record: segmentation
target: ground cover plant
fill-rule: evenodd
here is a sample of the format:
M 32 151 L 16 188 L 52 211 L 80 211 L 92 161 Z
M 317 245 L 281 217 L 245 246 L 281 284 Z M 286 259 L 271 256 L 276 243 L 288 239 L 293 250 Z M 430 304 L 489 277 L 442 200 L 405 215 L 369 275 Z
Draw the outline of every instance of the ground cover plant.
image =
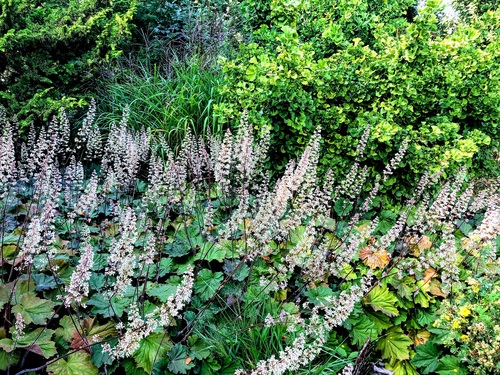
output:
M 300 159 L 290 162 L 282 176 L 272 185 L 265 164 L 272 130 L 255 139 L 245 115 L 235 136 L 229 130 L 224 137 L 196 137 L 188 132 L 182 146 L 175 152 L 163 148 L 163 159 L 147 131 L 129 131 L 127 110 L 119 123 L 112 123 L 106 140 L 101 137 L 93 104 L 81 127 L 73 130 L 65 113 L 23 141 L 3 115 L 1 122 L 0 162 L 1 204 L 1 265 L 0 306 L 3 322 L 0 332 L 0 369 L 10 374 L 36 373 L 61 374 L 226 374 L 357 373 L 379 359 L 396 374 L 464 374 L 471 369 L 492 373 L 498 346 L 497 336 L 481 334 L 486 326 L 496 329 L 498 280 L 497 240 L 500 227 L 499 180 L 467 182 L 465 169 L 444 183 L 438 175 L 424 174 L 406 205 L 398 212 L 372 210 L 379 187 L 390 177 L 404 158 L 408 143 L 403 141 L 365 199 L 360 193 L 369 173 L 361 161 L 371 135 L 369 126 L 358 141 L 356 160 L 343 181 L 335 182 L 331 172 L 322 177 L 317 172 L 322 129 L 315 130 Z M 440 194 L 432 200 L 428 189 L 435 181 L 443 185 Z M 491 294 L 491 299 L 478 299 L 476 293 Z M 473 317 L 482 327 L 465 323 Z

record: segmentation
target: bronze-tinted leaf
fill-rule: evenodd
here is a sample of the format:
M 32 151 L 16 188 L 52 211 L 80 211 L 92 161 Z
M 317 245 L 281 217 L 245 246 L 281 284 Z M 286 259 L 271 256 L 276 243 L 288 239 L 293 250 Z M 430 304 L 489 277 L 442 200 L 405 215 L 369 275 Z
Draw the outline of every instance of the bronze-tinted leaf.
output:
M 391 256 L 387 251 L 382 249 L 376 250 L 372 246 L 367 246 L 360 249 L 359 254 L 365 265 L 366 265 L 372 269 L 379 268 L 383 268 L 390 262 Z

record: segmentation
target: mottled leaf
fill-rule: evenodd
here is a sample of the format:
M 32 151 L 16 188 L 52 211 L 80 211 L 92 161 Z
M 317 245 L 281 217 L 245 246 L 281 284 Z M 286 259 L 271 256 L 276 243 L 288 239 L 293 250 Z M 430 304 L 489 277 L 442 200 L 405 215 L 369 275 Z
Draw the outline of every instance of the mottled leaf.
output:
M 381 249 L 375 250 L 372 246 L 367 246 L 360 249 L 359 253 L 360 257 L 366 266 L 367 265 L 370 269 L 382 268 L 381 269 L 385 267 L 390 261 L 391 257 L 389 253 L 385 250 Z

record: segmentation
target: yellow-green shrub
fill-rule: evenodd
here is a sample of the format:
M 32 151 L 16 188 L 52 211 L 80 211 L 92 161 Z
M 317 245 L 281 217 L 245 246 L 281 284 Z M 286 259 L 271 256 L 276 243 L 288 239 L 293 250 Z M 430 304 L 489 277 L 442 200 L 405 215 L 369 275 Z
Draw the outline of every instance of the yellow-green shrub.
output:
M 235 59 L 224 61 L 226 83 L 221 90 L 226 97 L 225 102 L 216 109 L 223 119 L 232 122 L 247 108 L 251 120 L 259 128 L 269 123 L 274 129 L 274 165 L 281 169 L 288 155 L 297 156 L 309 136 L 318 125 L 322 126 L 324 139 L 322 164 L 333 169 L 336 175 L 342 175 L 354 158 L 357 138 L 369 124 L 372 129 L 372 140 L 365 158 L 373 176 L 390 160 L 403 140 L 408 138 L 410 142 L 405 168 L 386 183 L 385 189 L 397 197 L 407 195 L 410 187 L 425 170 L 447 169 L 447 173 L 453 172 L 459 164 L 465 162 L 478 173 L 495 172 L 495 154 L 498 143 L 497 127 L 500 117 L 500 54 L 500 11 L 489 11 L 464 23 L 457 24 L 452 32 L 443 32 L 437 16 L 440 9 L 436 1 L 429 1 L 416 18 L 410 17 L 412 1 L 401 1 L 382 3 L 365 0 L 349 0 L 335 2 L 299 1 L 271 1 L 266 20 L 247 42 L 241 44 L 240 53 Z

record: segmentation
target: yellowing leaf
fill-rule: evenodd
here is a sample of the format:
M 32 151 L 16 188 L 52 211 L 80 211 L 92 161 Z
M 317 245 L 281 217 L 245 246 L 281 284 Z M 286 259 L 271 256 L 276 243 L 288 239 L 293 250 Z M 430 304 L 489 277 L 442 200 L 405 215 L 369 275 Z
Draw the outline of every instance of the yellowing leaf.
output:
M 416 370 L 414 365 L 409 361 L 407 360 L 403 361 L 399 361 L 395 360 L 396 361 L 390 361 L 390 362 L 387 366 L 388 369 L 393 371 L 393 375 L 419 375 L 419 374 Z
M 432 248 L 433 242 L 431 242 L 429 237 L 428 236 L 424 236 L 418 241 L 417 245 L 419 250 L 423 251 L 424 250 Z
M 432 278 L 437 277 L 437 273 L 432 267 L 428 267 L 425 271 L 424 276 L 424 280 L 426 283 L 430 281 Z
M 13 258 L 16 253 L 18 248 L 17 245 L 5 245 L 1 247 L 1 250 L 4 258 Z M 0 259 L 0 262 L 6 261 L 8 259 Z
M 435 296 L 443 297 L 446 298 L 447 294 L 443 292 L 441 287 L 441 283 L 440 281 L 436 279 L 432 279 L 430 282 L 429 292 Z
M 404 333 L 400 327 L 395 327 L 390 330 L 386 335 L 381 337 L 378 341 L 376 347 L 377 349 L 381 350 L 382 358 L 392 360 L 396 359 L 401 361 L 409 359 L 410 355 L 409 346 L 413 343 L 411 339 Z
M 99 372 L 96 366 L 91 362 L 89 354 L 83 351 L 79 351 L 69 355 L 66 359 L 62 358 L 55 362 L 51 364 L 47 367 L 47 373 L 54 375 L 98 375 Z
M 386 250 L 381 249 L 374 251 L 374 248 L 370 246 L 367 246 L 360 249 L 359 254 L 360 252 L 360 257 L 363 261 L 365 265 L 366 265 L 372 269 L 379 268 L 383 268 L 390 262 L 391 256 Z
M 425 344 L 427 342 L 430 337 L 430 332 L 426 330 L 418 330 L 412 337 L 413 341 L 416 346 Z

